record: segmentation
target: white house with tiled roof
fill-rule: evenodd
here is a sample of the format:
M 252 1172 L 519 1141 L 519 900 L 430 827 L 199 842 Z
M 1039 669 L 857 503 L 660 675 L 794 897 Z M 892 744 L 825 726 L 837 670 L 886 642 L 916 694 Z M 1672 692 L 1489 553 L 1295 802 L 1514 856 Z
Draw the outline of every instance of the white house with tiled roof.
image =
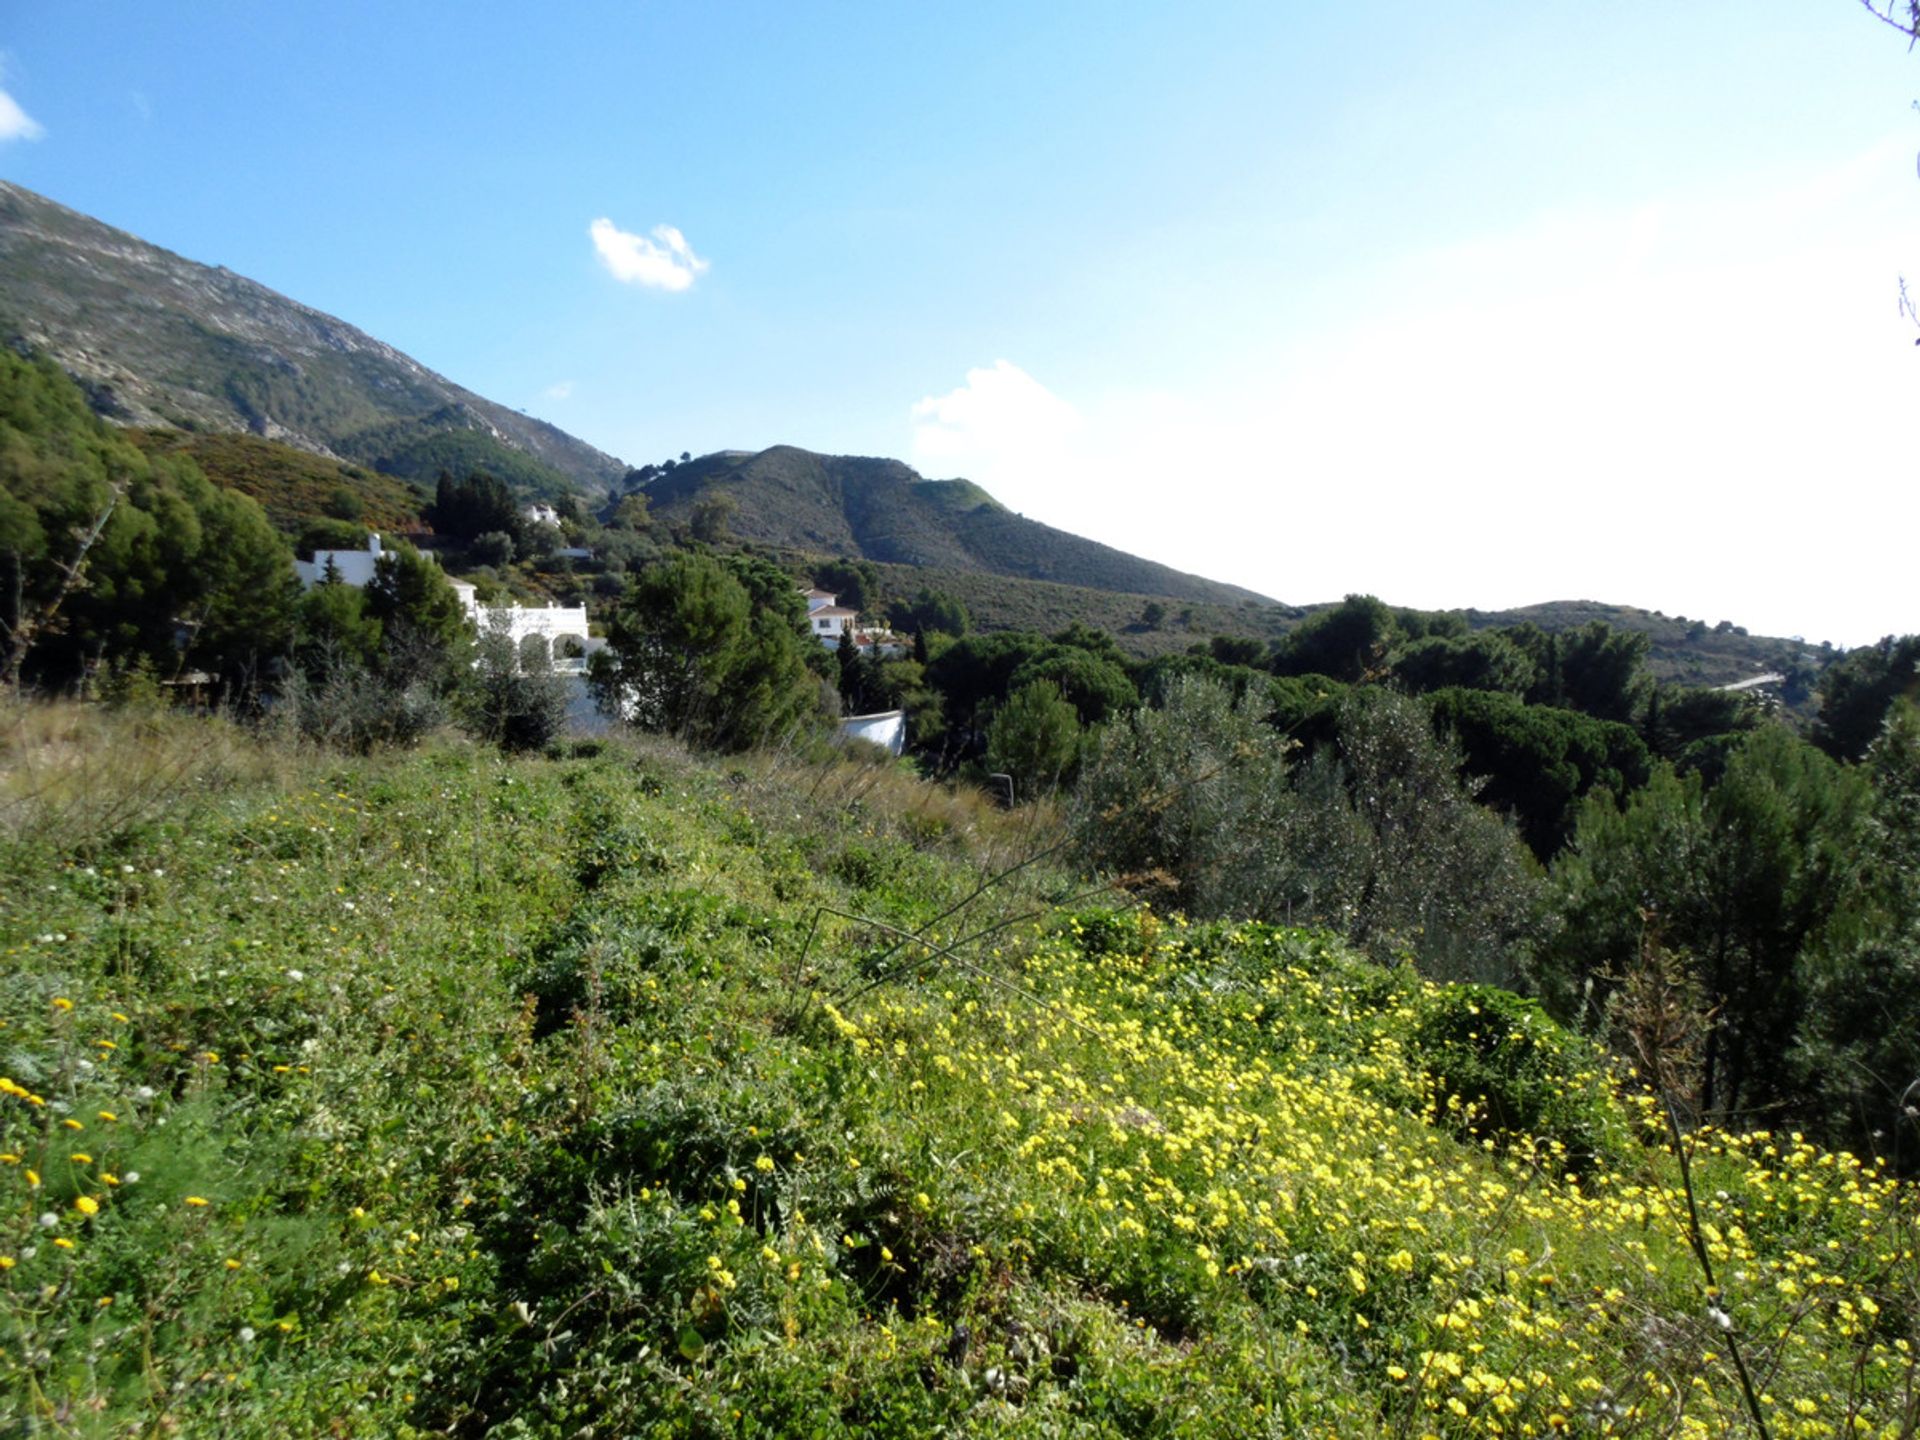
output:
M 849 636 L 857 649 L 881 655 L 902 654 L 909 648 L 906 641 L 883 628 L 869 629 L 860 627 L 858 610 L 838 605 L 837 594 L 814 588 L 802 591 L 808 607 L 808 624 L 810 633 L 828 648 L 837 648 L 843 634 Z
M 802 592 L 807 603 L 809 632 L 825 646 L 834 647 L 838 645 L 841 635 L 853 631 L 858 619 L 857 610 L 839 605 L 837 594 L 813 587 Z

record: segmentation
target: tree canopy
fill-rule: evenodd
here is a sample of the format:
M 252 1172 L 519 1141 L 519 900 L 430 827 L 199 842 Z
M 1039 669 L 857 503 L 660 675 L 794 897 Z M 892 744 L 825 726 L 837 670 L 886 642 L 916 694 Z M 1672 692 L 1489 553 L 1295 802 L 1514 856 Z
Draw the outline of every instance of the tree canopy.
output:
M 734 751 L 818 728 L 824 721 L 820 681 L 807 664 L 810 653 L 819 649 L 802 630 L 792 585 L 778 569 L 743 560 L 737 569 L 710 554 L 686 553 L 648 568 L 635 580 L 609 625 L 608 645 L 594 677 L 605 707 L 623 714 L 641 728 L 677 734 L 703 747 Z
M 184 456 L 146 456 L 91 414 L 79 389 L 52 365 L 0 351 L 0 594 L 9 674 L 45 686 L 68 686 L 98 666 L 141 664 L 164 676 L 198 667 L 233 685 L 254 678 L 262 662 L 289 644 L 296 595 L 288 548 L 251 498 L 215 486 Z

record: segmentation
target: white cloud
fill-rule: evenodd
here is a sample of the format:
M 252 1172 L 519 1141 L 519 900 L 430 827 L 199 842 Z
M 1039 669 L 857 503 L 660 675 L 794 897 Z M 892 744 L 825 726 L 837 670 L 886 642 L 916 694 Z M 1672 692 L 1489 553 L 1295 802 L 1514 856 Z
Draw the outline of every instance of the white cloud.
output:
M 0 90 L 0 142 L 15 140 L 36 140 L 42 138 L 45 132 L 43 127 L 29 116 L 7 92 Z
M 542 393 L 544 398 L 552 400 L 564 400 L 569 398 L 573 391 L 575 382 L 569 379 L 558 382 L 546 388 Z
M 1370 270 L 1353 281 L 1349 321 L 1230 356 L 1207 370 L 1087 388 L 1069 404 L 1005 361 L 912 408 L 913 452 L 1037 518 L 1165 563 L 1302 603 L 1368 590 L 1401 605 L 1490 607 L 1581 598 L 1633 604 L 1851 645 L 1917 627 L 1908 550 L 1920 507 L 1912 482 L 1910 412 L 1920 354 L 1893 306 L 1895 277 L 1917 263 L 1909 153 L 1891 147 L 1827 171 L 1710 196 L 1646 197 L 1618 207 L 1557 215 Z
M 964 385 L 943 395 L 925 397 L 912 406 L 913 433 L 912 450 L 916 462 L 942 476 L 961 475 L 988 483 L 1011 484 L 1027 499 L 1046 488 L 1049 477 L 1058 475 L 1083 421 L 1077 409 L 1012 362 L 1000 358 L 989 368 L 970 368 Z
M 617 280 L 678 293 L 691 287 L 697 277 L 707 271 L 710 263 L 695 254 L 680 230 L 668 224 L 655 225 L 650 238 L 618 229 L 611 220 L 603 217 L 593 221 L 588 230 L 600 260 Z

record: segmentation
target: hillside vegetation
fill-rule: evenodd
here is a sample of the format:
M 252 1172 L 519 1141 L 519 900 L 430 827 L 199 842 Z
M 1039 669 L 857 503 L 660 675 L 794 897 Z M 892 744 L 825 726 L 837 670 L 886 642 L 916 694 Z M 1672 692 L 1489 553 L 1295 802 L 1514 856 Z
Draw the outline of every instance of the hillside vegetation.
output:
M 718 497 L 731 506 L 727 526 L 742 539 L 830 555 L 1049 581 L 1084 588 L 1230 605 L 1249 600 L 1268 606 L 1272 602 L 1247 590 L 1181 572 L 1018 516 L 968 480 L 928 481 L 899 461 L 822 455 L 782 445 L 753 455 L 725 452 L 686 462 L 646 484 L 651 509 L 667 520 L 687 519 L 702 502 Z
M 1268 641 L 1283 635 L 1303 610 L 1249 599 L 1231 603 L 1204 601 L 1166 603 L 1161 597 L 950 568 L 882 565 L 876 567 L 888 593 L 907 597 L 924 588 L 950 595 L 964 606 L 974 627 L 983 632 L 1021 630 L 1050 634 L 1078 623 L 1112 634 L 1120 649 L 1132 658 L 1147 659 L 1175 653 L 1220 634 Z
M 1576 630 L 1597 620 L 1617 629 L 1641 632 L 1649 637 L 1648 667 L 1655 678 L 1679 684 L 1708 687 L 1735 684 L 1769 672 L 1787 677 L 1783 684 L 1771 687 L 1775 694 L 1785 690 L 1789 705 L 1802 704 L 1811 681 L 1836 653 L 1831 643 L 1810 644 L 1801 638 L 1753 636 L 1732 621 L 1670 616 L 1628 605 L 1580 601 L 1555 601 L 1503 611 L 1470 610 L 1465 613 L 1473 628 L 1501 628 L 1529 622 L 1550 633 Z
M 601 497 L 639 488 L 666 529 L 685 529 L 705 502 L 717 502 L 734 537 L 805 556 L 876 561 L 928 571 L 901 592 L 929 585 L 960 597 L 982 629 L 1058 630 L 1077 621 L 1115 632 L 1128 654 L 1149 659 L 1217 634 L 1268 641 L 1323 605 L 1290 609 L 1245 589 L 1171 569 L 1015 515 L 970 481 L 927 481 L 899 461 L 818 455 L 785 445 L 756 454 L 719 452 L 674 467 L 636 470 L 551 426 L 465 390 L 362 331 L 224 269 L 194 263 L 15 185 L 0 182 L 0 342 L 53 361 L 80 382 L 93 411 L 118 424 L 282 442 L 340 464 L 368 524 L 403 526 L 412 510 L 384 476 L 431 485 L 440 474 L 492 473 L 523 498 Z M 1552 633 L 1598 620 L 1650 634 L 1655 678 L 1692 685 L 1725 685 L 1779 670 L 1785 703 L 1801 710 L 1828 652 L 1798 642 L 1745 636 L 1732 627 L 1590 602 L 1555 602 L 1511 612 L 1468 612 L 1473 625 L 1503 627 L 1529 621 Z M 261 499 L 278 527 L 291 532 L 344 508 L 309 487 L 307 468 L 262 449 L 171 441 L 218 481 Z M 619 531 L 572 536 L 617 556 L 637 547 Z M 1145 607 L 1171 599 L 1173 622 L 1142 623 Z
M 421 527 L 421 498 L 414 489 L 394 477 L 254 436 L 228 432 L 199 433 L 129 429 L 123 435 L 149 454 L 181 455 L 190 460 L 214 483 L 249 496 L 259 504 L 275 527 L 290 534 L 321 518 L 352 518 L 375 530 L 408 531 Z
M 457 745 L 371 761 L 291 750 L 200 720 L 41 707 L 6 716 L 0 866 L 0 1392 L 8 1433 L 270 1435 L 1484 1435 L 1729 1435 L 1749 1425 L 1739 1366 L 1772 1435 L 1910 1435 L 1917 1415 L 1912 1197 L 1876 1172 L 1787 1135 L 1694 1133 L 1689 1194 L 1657 1108 L 1526 1002 L 1365 962 L 1325 935 L 1106 908 L 1049 859 L 1045 811 L 1000 816 L 886 770 L 755 757 L 710 766 L 668 747 L 603 749 L 515 761 Z

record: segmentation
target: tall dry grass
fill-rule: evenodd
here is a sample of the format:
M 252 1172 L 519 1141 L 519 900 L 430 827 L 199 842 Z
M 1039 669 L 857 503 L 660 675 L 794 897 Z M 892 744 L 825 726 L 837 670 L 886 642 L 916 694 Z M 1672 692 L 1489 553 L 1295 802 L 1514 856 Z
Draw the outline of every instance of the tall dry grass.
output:
M 10 696 L 0 700 L 0 849 L 13 857 L 25 848 L 84 858 L 109 850 L 128 833 L 160 820 L 183 824 L 237 789 L 288 780 L 303 761 L 295 746 L 249 730 L 224 717 L 135 704 L 118 708 L 63 699 L 46 700 Z
M 1066 836 L 1061 809 L 1051 795 L 1008 809 L 977 787 L 962 781 L 926 779 L 875 746 L 852 745 L 821 750 L 772 747 L 739 758 L 734 770 L 752 800 L 782 807 L 788 820 L 805 819 L 830 827 L 851 816 L 890 838 L 969 862 L 983 871 L 996 872 L 1058 848 Z

